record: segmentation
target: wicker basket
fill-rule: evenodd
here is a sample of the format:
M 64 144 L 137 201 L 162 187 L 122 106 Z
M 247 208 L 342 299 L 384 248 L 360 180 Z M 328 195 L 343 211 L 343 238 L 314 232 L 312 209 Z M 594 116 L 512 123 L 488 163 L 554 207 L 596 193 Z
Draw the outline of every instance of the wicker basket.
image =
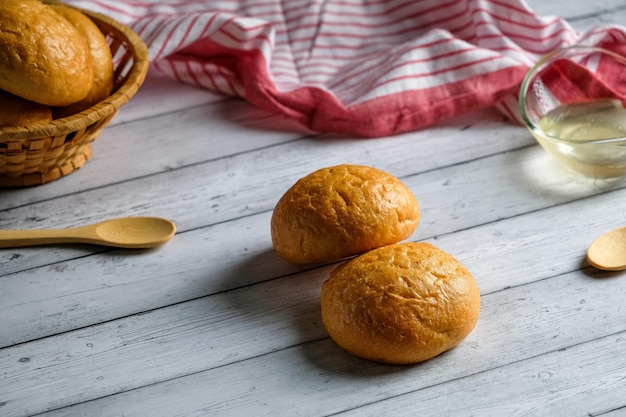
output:
M 92 155 L 91 144 L 98 136 L 104 126 L 108 124 L 119 110 L 137 91 L 144 80 L 148 70 L 149 62 L 147 48 L 139 36 L 129 28 L 104 15 L 81 9 L 100 29 L 108 40 L 114 60 L 114 69 L 115 81 L 113 92 L 107 99 L 80 113 L 67 117 L 54 120 L 48 124 L 22 128 L 0 128 L 0 187 L 24 187 L 44 184 L 69 174 L 80 168 Z

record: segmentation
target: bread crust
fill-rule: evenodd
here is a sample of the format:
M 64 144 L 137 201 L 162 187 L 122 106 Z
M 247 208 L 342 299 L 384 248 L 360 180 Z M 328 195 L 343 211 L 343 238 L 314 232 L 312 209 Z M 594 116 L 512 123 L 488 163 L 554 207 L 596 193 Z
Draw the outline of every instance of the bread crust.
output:
M 30 127 L 39 124 L 45 124 L 51 122 L 53 118 L 51 108 L 41 104 L 29 101 L 17 96 L 11 94 L 5 91 L 0 90 L 0 127 Z
M 114 73 L 113 62 L 110 47 L 107 42 L 105 37 L 95 23 L 85 15 L 79 11 L 70 7 L 60 4 L 51 4 L 50 6 L 58 13 L 72 24 L 80 33 L 86 41 L 91 55 L 93 76 L 91 87 L 86 97 L 78 102 L 68 106 L 54 109 L 55 118 L 64 117 L 75 114 L 88 108 L 108 97 L 111 93 L 113 85 Z
M 318 170 L 297 181 L 281 198 L 275 207 L 271 221 L 271 231 L 273 247 L 280 256 L 289 262 L 302 264 L 332 261 L 355 255 L 385 245 L 398 242 L 411 236 L 418 226 L 420 215 L 418 202 L 408 187 L 397 178 L 381 170 L 367 166 L 343 164 Z
M 64 106 L 77 102 L 85 97 L 91 87 L 93 73 L 91 57 L 85 40 L 75 27 L 51 8 L 37 0 L 1 0 L 0 5 L 0 88 L 28 100 L 51 106 Z
M 321 311 L 324 326 L 333 340 L 341 347 L 358 357 L 387 364 L 411 364 L 430 359 L 456 346 L 469 335 L 478 320 L 480 307 L 480 294 L 478 286 L 470 272 L 450 254 L 427 243 L 408 242 L 382 247 L 359 256 L 336 268 L 322 286 L 321 295 Z

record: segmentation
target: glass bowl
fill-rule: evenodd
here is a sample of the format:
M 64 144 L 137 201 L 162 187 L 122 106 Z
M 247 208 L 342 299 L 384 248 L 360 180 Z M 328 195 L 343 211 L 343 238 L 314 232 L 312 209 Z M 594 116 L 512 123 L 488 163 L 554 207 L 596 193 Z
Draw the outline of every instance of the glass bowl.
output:
M 596 47 L 574 46 L 556 50 L 544 56 L 529 70 L 522 83 L 519 96 L 519 106 L 523 121 L 538 143 L 566 168 L 582 175 L 595 178 L 616 178 L 626 175 L 626 57 L 606 49 Z

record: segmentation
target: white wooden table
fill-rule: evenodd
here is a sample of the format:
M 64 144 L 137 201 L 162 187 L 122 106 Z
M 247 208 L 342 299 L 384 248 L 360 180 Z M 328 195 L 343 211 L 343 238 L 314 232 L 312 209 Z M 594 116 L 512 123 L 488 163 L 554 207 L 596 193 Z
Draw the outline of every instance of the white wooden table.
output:
M 67 245 L 0 250 L 0 416 L 278 416 L 616 416 L 626 416 L 626 273 L 604 273 L 591 268 L 585 261 L 585 249 L 600 233 L 626 223 L 626 183 L 584 180 L 562 171 L 537 145 L 524 128 L 507 122 L 493 110 L 480 111 L 421 131 L 395 137 L 365 140 L 306 133 L 289 121 L 254 108 L 242 101 L 177 84 L 152 71 L 145 85 L 94 144 L 94 157 L 80 171 L 43 187 L 0 191 L 0 228 L 71 227 L 118 216 L 153 215 L 174 219 L 179 231 L 170 243 L 153 250 L 116 250 L 84 245 Z M 354 358 L 337 347 L 328 337 L 320 321 L 319 289 L 334 265 L 310 267 L 287 265 L 272 250 L 268 225 L 274 204 L 293 182 L 316 169 L 340 163 L 373 165 L 401 178 L 415 194 L 422 208 L 422 222 L 411 239 L 432 242 L 461 260 L 475 276 L 482 293 L 481 317 L 473 333 L 457 348 L 416 366 L 385 366 Z M 560 14 L 581 30 L 601 21 L 626 23 L 625 1 L 534 1 L 529 2 L 538 15 Z

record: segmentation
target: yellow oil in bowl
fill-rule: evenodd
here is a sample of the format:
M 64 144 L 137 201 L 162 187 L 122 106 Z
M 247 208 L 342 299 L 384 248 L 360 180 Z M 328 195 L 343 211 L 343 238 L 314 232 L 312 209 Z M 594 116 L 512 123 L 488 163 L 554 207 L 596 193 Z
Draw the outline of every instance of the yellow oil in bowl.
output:
M 537 128 L 531 131 L 539 143 L 567 168 L 573 171 L 589 176 L 599 178 L 611 178 L 626 175 L 626 110 L 621 102 L 617 100 L 599 100 L 582 103 L 560 105 L 543 116 L 539 121 Z

